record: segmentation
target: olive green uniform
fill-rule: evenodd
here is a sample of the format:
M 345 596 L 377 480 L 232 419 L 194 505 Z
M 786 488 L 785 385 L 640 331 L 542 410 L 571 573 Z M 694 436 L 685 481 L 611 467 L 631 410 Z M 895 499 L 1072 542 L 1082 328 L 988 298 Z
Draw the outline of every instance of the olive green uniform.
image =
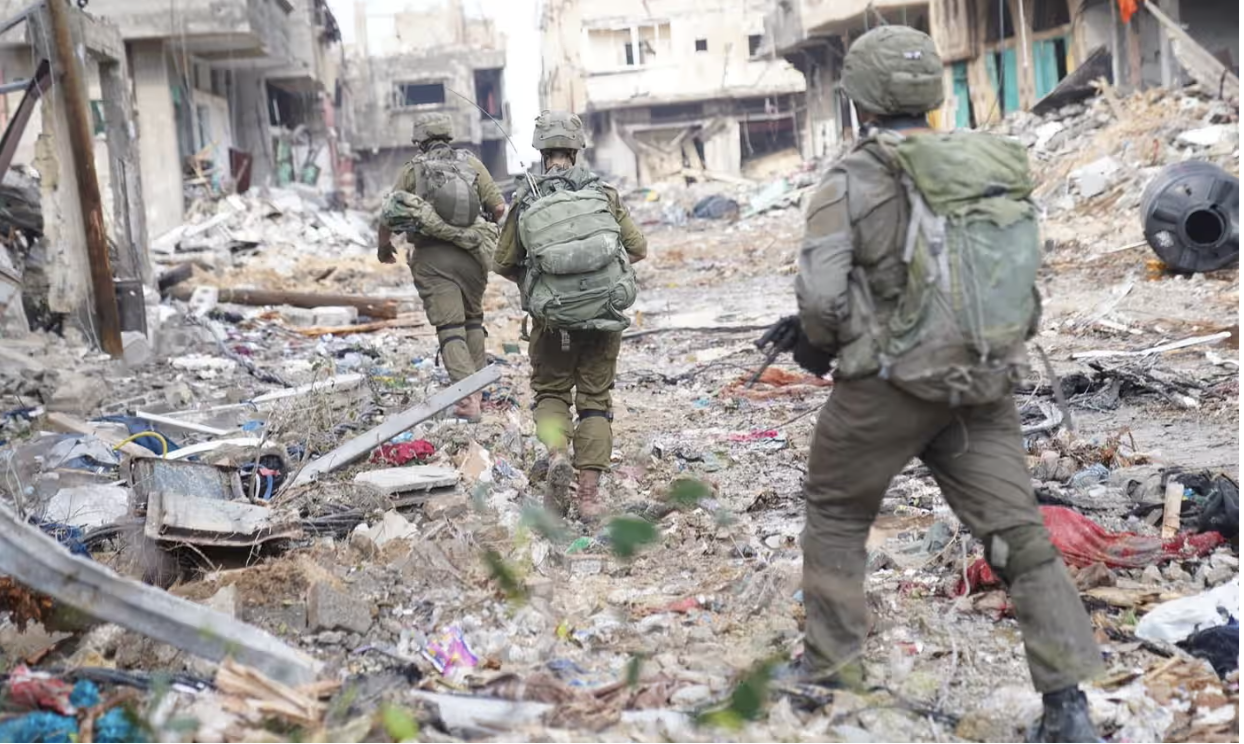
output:
M 992 566 L 1009 585 L 1035 688 L 1043 692 L 1064 689 L 1096 674 L 1102 664 L 1086 612 L 1043 523 L 1026 468 L 1019 416 L 1010 396 L 986 405 L 955 407 L 914 398 L 877 376 L 873 349 L 862 339 L 864 318 L 851 316 L 849 296 L 860 292 L 855 276 L 871 291 L 881 328 L 895 307 L 908 275 L 901 257 L 908 223 L 908 202 L 895 177 L 865 143 L 831 169 L 810 201 L 796 287 L 803 332 L 814 346 L 839 356 L 835 390 L 820 414 L 812 440 L 806 484 L 807 522 L 803 539 L 806 613 L 806 657 L 815 672 L 841 671 L 844 682 L 859 674 L 858 657 L 866 634 L 867 614 L 863 585 L 866 559 L 865 542 L 890 481 L 916 456 L 927 464 L 950 506 L 985 546 Z
M 484 317 L 482 302 L 487 283 L 487 273 L 479 261 L 468 252 L 449 242 L 410 232 L 407 236 L 413 246 L 408 256 L 409 266 L 430 324 L 436 328 L 444 365 L 452 382 L 463 379 L 486 365 Z M 480 201 L 487 213 L 491 214 L 496 207 L 504 203 L 501 193 L 485 166 L 473 155 L 466 159 L 478 173 L 477 190 Z M 395 185 L 395 189 L 417 194 L 417 170 L 412 161 L 405 165 Z M 450 146 L 446 144 L 434 144 L 433 148 Z
M 536 320 L 530 333 L 529 354 L 532 366 L 531 384 L 535 397 L 535 417 L 538 427 L 545 421 L 555 422 L 568 441 L 573 441 L 574 467 L 579 470 L 609 470 L 612 449 L 612 391 L 616 374 L 616 365 L 621 343 L 621 332 L 573 330 L 562 332 L 546 328 Z M 514 197 L 515 207 L 503 226 L 494 260 L 494 271 L 512 281 L 521 282 L 526 253 L 518 236 L 517 221 L 528 188 L 523 183 Z M 646 239 L 632 220 L 615 189 L 603 185 L 611 212 L 620 226 L 622 243 L 633 264 L 647 256 Z M 573 427 L 571 405 L 578 412 L 579 424 Z

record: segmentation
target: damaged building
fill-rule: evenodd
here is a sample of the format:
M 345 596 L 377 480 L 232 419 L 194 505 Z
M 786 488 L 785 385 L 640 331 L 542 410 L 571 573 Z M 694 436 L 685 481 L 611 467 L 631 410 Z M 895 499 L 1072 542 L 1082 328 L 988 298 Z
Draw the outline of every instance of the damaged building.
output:
M 710 8 L 684 0 L 605 2 L 598 0 L 563 0 L 546 4 L 542 25 L 544 56 L 541 87 L 541 107 L 568 109 L 583 115 L 590 131 L 588 155 L 594 167 L 614 178 L 644 185 L 677 176 L 696 177 L 704 172 L 729 178 L 743 176 L 749 163 L 776 153 L 810 155 L 803 110 L 804 79 L 786 61 L 761 55 L 765 2 L 732 0 Z
M 301 181 L 331 191 L 337 171 L 336 107 L 341 101 L 336 79 L 340 61 L 339 30 L 325 0 L 194 0 L 171 5 L 130 0 L 93 0 L 86 11 L 118 27 L 124 45 L 126 74 L 134 95 L 133 123 L 138 147 L 148 232 L 153 238 L 181 224 L 189 198 L 230 188 Z M 22 32 L 6 35 L 0 71 L 5 80 L 28 78 L 35 64 Z M 92 77 L 88 83 L 97 136 L 103 136 L 103 93 Z M 39 126 L 29 128 L 14 162 L 28 162 Z M 16 14 L 25 3 L 9 0 L 7 10 Z M 109 190 L 107 173 L 101 169 L 101 189 Z M 7 95 L 9 111 L 17 104 L 17 94 Z
M 357 188 L 364 195 L 377 195 L 391 188 L 404 164 L 416 153 L 410 137 L 414 117 L 425 112 L 444 112 L 452 117 L 456 134 L 455 145 L 473 151 L 496 178 L 503 181 L 508 173 L 506 135 L 509 117 L 505 93 L 505 36 L 498 32 L 493 21 L 468 17 L 460 0 L 456 0 L 425 9 L 390 12 L 369 11 L 364 2 L 356 2 L 354 11 L 355 41 L 349 53 L 347 78 L 355 103 L 348 126 L 349 138 L 356 154 Z
M 1061 86 L 1088 94 L 1094 81 L 1104 77 L 1125 91 L 1159 85 L 1174 86 L 1193 78 L 1211 81 L 1225 72 L 1238 75 L 1238 6 L 1224 1 L 1164 0 L 1135 7 L 1112 0 L 934 0 L 928 4 L 886 0 L 829 3 L 822 0 L 774 0 L 765 21 L 765 48 L 795 64 L 807 80 L 807 110 L 813 155 L 824 156 L 841 141 L 850 139 L 859 122 L 840 85 L 843 56 L 851 43 L 868 30 L 882 24 L 905 24 L 932 34 L 945 63 L 946 102 L 931 118 L 935 126 L 964 128 L 994 122 L 1015 111 L 1031 109 Z M 1073 101 L 1074 93 L 1054 102 Z

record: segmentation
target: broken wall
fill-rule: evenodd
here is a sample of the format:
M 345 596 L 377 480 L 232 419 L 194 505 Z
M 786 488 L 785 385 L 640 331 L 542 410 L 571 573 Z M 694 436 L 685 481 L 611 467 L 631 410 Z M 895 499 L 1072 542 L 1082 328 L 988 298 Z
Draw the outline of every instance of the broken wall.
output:
M 802 76 L 783 59 L 771 59 L 753 56 L 763 34 L 767 0 L 732 0 L 722 3 L 708 3 L 701 0 L 667 0 L 649 10 L 641 0 L 614 2 L 579 0 L 583 28 L 581 58 L 585 68 L 588 108 L 597 110 L 641 103 L 660 103 L 739 96 L 803 92 L 805 84 Z M 546 79 L 561 72 L 556 69 L 545 69 Z
M 351 60 L 349 72 L 349 83 L 355 97 L 355 107 L 350 140 L 357 150 L 402 148 L 409 146 L 412 127 L 416 116 L 429 111 L 445 112 L 452 118 L 457 142 L 479 143 L 483 139 L 482 114 L 473 103 L 476 95 L 474 73 L 476 69 L 503 68 L 505 63 L 503 51 L 481 51 L 458 48 L 434 52 Z M 443 86 L 442 102 L 404 106 L 399 99 L 400 86 L 405 83 Z

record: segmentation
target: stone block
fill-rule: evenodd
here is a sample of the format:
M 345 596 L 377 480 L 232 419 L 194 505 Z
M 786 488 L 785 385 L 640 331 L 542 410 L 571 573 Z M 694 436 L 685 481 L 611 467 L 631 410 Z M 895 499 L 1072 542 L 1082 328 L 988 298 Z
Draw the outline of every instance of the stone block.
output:
M 457 471 L 447 468 L 432 466 L 411 466 L 380 469 L 360 472 L 354 478 L 354 482 L 368 485 L 388 495 L 416 491 L 426 491 L 431 489 L 457 485 L 459 478 Z
M 357 322 L 359 314 L 358 309 L 352 306 L 330 306 L 313 308 L 314 325 L 332 327 L 350 325 Z
M 325 582 L 316 582 L 309 587 L 307 598 L 307 614 L 308 628 L 313 632 L 337 630 L 344 630 L 361 633 L 366 633 L 372 622 L 371 604 L 359 598 L 337 591 Z
M 57 387 L 48 406 L 49 411 L 67 413 L 78 416 L 87 416 L 94 412 L 108 395 L 108 384 L 100 377 L 72 372 L 61 372 L 58 376 Z

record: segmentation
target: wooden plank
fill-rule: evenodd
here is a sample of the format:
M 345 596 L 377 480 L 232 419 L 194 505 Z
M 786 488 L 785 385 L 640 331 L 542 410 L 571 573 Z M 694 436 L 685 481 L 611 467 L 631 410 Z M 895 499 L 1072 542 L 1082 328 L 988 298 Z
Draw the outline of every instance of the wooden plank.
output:
M 171 417 L 138 410 L 134 416 L 153 423 L 181 430 L 206 434 L 214 436 L 227 436 L 238 431 L 231 429 L 224 429 L 191 422 L 184 421 Z
M 8 507 L 0 504 L 0 573 L 103 621 L 112 622 L 216 663 L 230 657 L 286 684 L 298 685 L 314 681 L 323 664 L 288 646 L 263 631 L 224 614 L 118 575 L 95 561 L 74 556 L 54 540 L 17 517 Z
M 316 460 L 307 463 L 293 481 L 294 486 L 310 482 L 322 474 L 333 472 L 365 456 L 377 446 L 399 435 L 461 400 L 500 379 L 502 371 L 496 365 L 489 366 L 437 393 L 424 402 L 391 417 L 380 425 L 350 440 Z
M 1161 11 L 1153 1 L 1141 4 L 1162 26 L 1170 36 L 1175 55 L 1188 73 L 1210 95 L 1220 96 L 1231 103 L 1238 105 L 1239 99 L 1239 79 L 1225 65 L 1199 44 L 1184 30 L 1180 24 Z
M 93 436 L 114 448 L 125 438 L 113 434 L 82 420 L 64 413 L 49 413 L 45 420 L 49 427 L 56 431 Z M 133 442 L 120 446 L 119 451 L 131 456 L 148 457 L 161 454 L 152 451 Z
M 1070 358 L 1077 359 L 1120 357 L 1144 357 L 1199 345 L 1215 343 L 1229 339 L 1233 334 L 1229 331 L 1223 331 L 1213 334 L 1193 337 L 1160 345 L 1145 349 L 1133 351 L 1123 350 L 1097 350 L 1073 353 Z
M 294 328 L 290 329 L 299 334 L 314 337 L 328 334 L 339 335 L 346 335 L 354 333 L 364 333 L 387 329 L 415 327 L 423 326 L 424 322 L 418 317 L 413 315 L 387 320 L 375 321 L 361 324 L 341 326 L 319 326 L 304 328 Z

